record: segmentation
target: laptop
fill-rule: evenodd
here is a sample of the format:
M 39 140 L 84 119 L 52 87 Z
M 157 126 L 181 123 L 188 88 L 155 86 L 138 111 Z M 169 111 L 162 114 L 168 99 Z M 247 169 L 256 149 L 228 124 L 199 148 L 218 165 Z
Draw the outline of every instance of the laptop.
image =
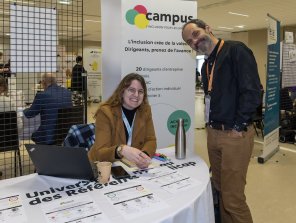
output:
M 25 146 L 32 161 L 36 169 L 36 172 L 41 175 L 45 175 L 57 177 L 79 179 L 94 180 L 96 174 L 88 158 L 87 153 L 87 149 L 83 148 L 64 147 L 60 146 L 52 145 L 26 144 Z

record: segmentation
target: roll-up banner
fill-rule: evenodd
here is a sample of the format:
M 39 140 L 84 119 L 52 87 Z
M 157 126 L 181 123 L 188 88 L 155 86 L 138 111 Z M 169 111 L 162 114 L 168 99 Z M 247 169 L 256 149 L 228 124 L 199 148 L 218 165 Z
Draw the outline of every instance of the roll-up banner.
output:
M 121 12 L 113 11 L 119 7 L 108 7 L 102 5 L 102 9 L 113 9 L 109 13 L 109 17 L 114 13 L 121 13 L 120 29 L 103 25 L 107 28 L 101 31 L 110 33 L 102 35 L 111 38 L 116 35 L 116 40 L 115 45 L 111 44 L 109 40 L 103 39 L 103 97 L 108 96 L 112 93 L 104 81 L 105 77 L 109 75 L 116 76 L 111 70 L 113 68 L 104 68 L 106 66 L 115 66 L 114 72 L 118 71 L 118 64 L 113 64 L 120 59 L 115 55 L 116 61 L 110 61 L 104 60 L 104 55 L 109 50 L 104 48 L 104 40 L 109 41 L 110 50 L 121 55 L 120 62 L 120 74 L 122 79 L 128 73 L 136 72 L 140 74 L 145 78 L 148 90 L 148 96 L 149 102 L 152 108 L 153 117 L 157 139 L 158 148 L 162 148 L 174 144 L 175 135 L 178 119 L 183 117 L 186 131 L 188 149 L 193 149 L 194 137 L 194 107 L 195 85 L 195 53 L 184 43 L 181 33 L 183 24 L 197 16 L 197 3 L 193 2 L 177 0 L 164 0 L 160 1 L 154 0 L 127 0 L 116 3 L 121 5 Z M 102 4 L 111 4 L 107 0 L 103 0 Z M 113 90 L 115 89 L 114 83 L 109 82 Z M 106 18 L 102 17 L 102 23 L 108 19 L 106 14 Z M 108 88 L 109 93 L 105 94 L 104 89 Z M 112 78 L 117 80 L 116 86 L 120 79 Z M 109 55 L 105 58 L 113 58 Z M 104 73 L 105 70 L 110 73 Z M 116 51 L 114 47 L 118 47 Z
M 94 102 L 100 102 L 102 97 L 101 88 L 101 49 L 97 48 L 84 48 L 83 53 L 83 63 L 84 67 L 87 72 L 87 99 Z
M 268 32 L 267 37 L 268 35 L 267 66 L 266 89 L 265 103 L 264 126 L 264 140 L 263 151 L 262 155 L 258 159 L 258 163 L 263 163 L 273 155 L 279 148 L 279 110 L 280 106 L 279 102 L 280 82 L 280 22 L 270 15 L 268 13 L 268 21 L 269 25 L 267 30 Z

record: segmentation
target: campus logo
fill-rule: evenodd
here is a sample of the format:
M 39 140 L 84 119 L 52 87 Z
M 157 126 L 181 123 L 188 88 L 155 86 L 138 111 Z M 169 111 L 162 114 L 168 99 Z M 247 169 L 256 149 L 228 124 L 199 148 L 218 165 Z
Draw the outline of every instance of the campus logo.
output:
M 138 5 L 131 9 L 126 12 L 126 20 L 129 24 L 134 25 L 140 29 L 146 29 L 148 26 L 150 21 L 157 22 L 166 22 L 171 24 L 171 26 L 175 26 L 176 24 L 183 23 L 183 24 L 193 19 L 193 16 L 184 15 L 180 15 L 165 13 L 149 12 L 148 13 L 146 8 L 142 5 Z
M 149 25 L 149 21 L 146 16 L 147 14 L 147 9 L 142 5 L 138 5 L 131 9 L 126 12 L 126 20 L 129 24 L 134 25 L 140 29 L 145 29 Z

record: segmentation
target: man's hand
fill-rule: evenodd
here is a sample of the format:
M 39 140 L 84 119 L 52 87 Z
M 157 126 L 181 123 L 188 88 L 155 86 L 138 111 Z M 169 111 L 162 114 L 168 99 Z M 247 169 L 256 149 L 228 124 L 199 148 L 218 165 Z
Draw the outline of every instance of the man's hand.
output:
M 239 132 L 233 129 L 232 131 L 231 129 L 230 136 L 237 137 L 243 137 L 243 136 L 242 132 Z

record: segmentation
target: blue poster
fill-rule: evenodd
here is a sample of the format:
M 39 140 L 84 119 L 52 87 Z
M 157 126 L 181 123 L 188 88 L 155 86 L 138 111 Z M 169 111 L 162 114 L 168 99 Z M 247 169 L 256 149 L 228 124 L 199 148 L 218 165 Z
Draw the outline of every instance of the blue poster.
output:
M 279 100 L 280 84 L 280 22 L 269 16 L 268 38 L 267 61 L 267 68 L 266 89 L 265 104 L 264 127 L 264 135 L 267 135 L 279 127 L 279 112 L 280 104 Z

